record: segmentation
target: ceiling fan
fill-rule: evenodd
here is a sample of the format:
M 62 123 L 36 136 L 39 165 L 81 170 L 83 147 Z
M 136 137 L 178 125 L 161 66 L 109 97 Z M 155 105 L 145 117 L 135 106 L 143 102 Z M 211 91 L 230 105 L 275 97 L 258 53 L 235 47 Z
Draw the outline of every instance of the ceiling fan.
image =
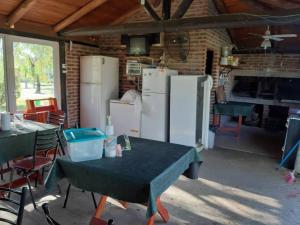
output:
M 249 35 L 258 36 L 264 39 L 260 46 L 266 50 L 267 48 L 271 48 L 272 46 L 271 40 L 274 41 L 283 41 L 285 37 L 286 38 L 294 38 L 298 36 L 297 34 L 276 34 L 272 35 L 269 26 L 263 35 L 254 33 L 248 33 Z

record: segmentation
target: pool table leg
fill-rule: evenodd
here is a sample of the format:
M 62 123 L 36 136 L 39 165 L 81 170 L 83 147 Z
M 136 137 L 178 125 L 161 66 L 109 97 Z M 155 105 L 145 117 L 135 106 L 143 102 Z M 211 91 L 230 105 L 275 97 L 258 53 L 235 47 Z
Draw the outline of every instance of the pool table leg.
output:
M 106 222 L 100 218 L 103 212 L 107 198 L 107 196 L 102 196 L 98 205 L 95 216 L 91 219 L 90 224 L 91 225 L 104 225 L 108 223 Z
M 163 206 L 160 200 L 160 197 L 158 197 L 156 203 L 158 212 L 163 220 L 165 224 L 166 223 L 168 222 L 170 217 L 169 216 L 168 210 Z M 155 218 L 155 214 L 151 216 L 148 221 L 147 225 L 154 225 Z
M 100 200 L 98 206 L 96 210 L 95 216 L 96 218 L 100 218 L 104 210 L 105 205 L 107 198 L 108 197 L 103 195 Z
M 161 198 L 158 198 L 156 203 L 157 205 L 158 212 L 165 223 L 167 223 L 168 222 L 170 217 L 169 216 L 168 210 L 165 208 L 164 207 L 161 202 L 160 199 Z
M 149 219 L 147 225 L 154 225 L 155 217 L 155 215 L 152 215 Z
M 244 118 L 240 115 L 239 114 L 238 120 L 238 124 L 236 132 L 237 132 L 237 137 L 239 140 L 240 136 L 240 132 L 242 124 L 242 119 Z

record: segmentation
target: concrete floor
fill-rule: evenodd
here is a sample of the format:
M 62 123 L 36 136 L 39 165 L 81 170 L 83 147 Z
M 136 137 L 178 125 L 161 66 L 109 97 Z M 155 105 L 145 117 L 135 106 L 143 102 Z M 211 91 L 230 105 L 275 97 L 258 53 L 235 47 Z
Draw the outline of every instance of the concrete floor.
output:
M 218 147 L 240 151 L 258 154 L 264 156 L 274 157 L 275 158 L 280 159 L 282 154 L 282 148 L 284 144 L 285 132 L 273 132 L 267 131 L 262 128 L 246 126 L 242 126 L 240 136 L 238 139 L 235 134 L 231 132 L 222 133 L 218 131 L 215 138 L 215 146 Z M 229 126 L 233 126 L 230 123 Z
M 204 158 L 205 162 L 201 169 L 201 178 L 198 180 L 189 180 L 182 176 L 173 186 L 168 189 L 162 197 L 162 201 L 170 213 L 171 217 L 168 225 L 263 225 L 267 224 L 274 225 L 300 225 L 300 216 L 299 212 L 300 204 L 300 184 L 288 185 L 283 179 L 283 171 L 275 171 L 277 164 L 276 160 L 263 156 L 242 152 L 220 149 L 217 149 L 204 152 Z M 71 193 L 71 195 L 67 209 L 62 208 L 64 197 L 56 193 L 47 193 L 42 187 L 34 192 L 39 206 L 45 202 L 49 202 L 51 212 L 56 219 L 63 225 L 83 225 L 88 224 L 94 210 L 90 193 L 84 193 L 74 188 Z M 113 218 L 116 225 L 146 225 L 145 212 L 145 207 L 135 204 L 130 204 L 127 210 L 121 209 L 115 201 L 111 201 L 107 205 L 103 217 L 106 218 Z M 23 225 L 47 225 L 40 207 L 35 211 L 28 197 L 28 204 L 26 205 Z M 156 219 L 156 224 L 164 224 L 158 215 Z M 65 192 L 66 184 L 63 184 L 63 192 Z

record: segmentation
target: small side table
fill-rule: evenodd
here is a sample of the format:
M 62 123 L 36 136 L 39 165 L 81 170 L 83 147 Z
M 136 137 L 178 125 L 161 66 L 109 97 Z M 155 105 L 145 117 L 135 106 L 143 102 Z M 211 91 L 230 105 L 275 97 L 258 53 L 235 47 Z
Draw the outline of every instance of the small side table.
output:
M 253 108 L 253 104 L 237 102 L 228 102 L 223 104 L 219 103 L 218 103 L 214 105 L 214 115 L 213 122 L 214 126 L 218 127 L 216 131 L 223 132 L 235 132 L 238 138 L 240 135 L 240 131 L 242 124 L 242 117 L 245 116 L 249 116 L 251 113 Z M 238 123 L 236 127 L 222 127 L 220 122 L 221 118 L 222 115 L 229 116 L 238 117 Z

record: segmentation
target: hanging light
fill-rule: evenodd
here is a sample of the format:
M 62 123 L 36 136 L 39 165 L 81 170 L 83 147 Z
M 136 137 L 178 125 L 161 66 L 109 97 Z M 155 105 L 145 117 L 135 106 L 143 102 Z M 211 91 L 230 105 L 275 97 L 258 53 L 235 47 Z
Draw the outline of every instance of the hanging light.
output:
M 271 41 L 268 39 L 266 39 L 262 42 L 261 47 L 265 49 L 265 50 L 272 47 Z

